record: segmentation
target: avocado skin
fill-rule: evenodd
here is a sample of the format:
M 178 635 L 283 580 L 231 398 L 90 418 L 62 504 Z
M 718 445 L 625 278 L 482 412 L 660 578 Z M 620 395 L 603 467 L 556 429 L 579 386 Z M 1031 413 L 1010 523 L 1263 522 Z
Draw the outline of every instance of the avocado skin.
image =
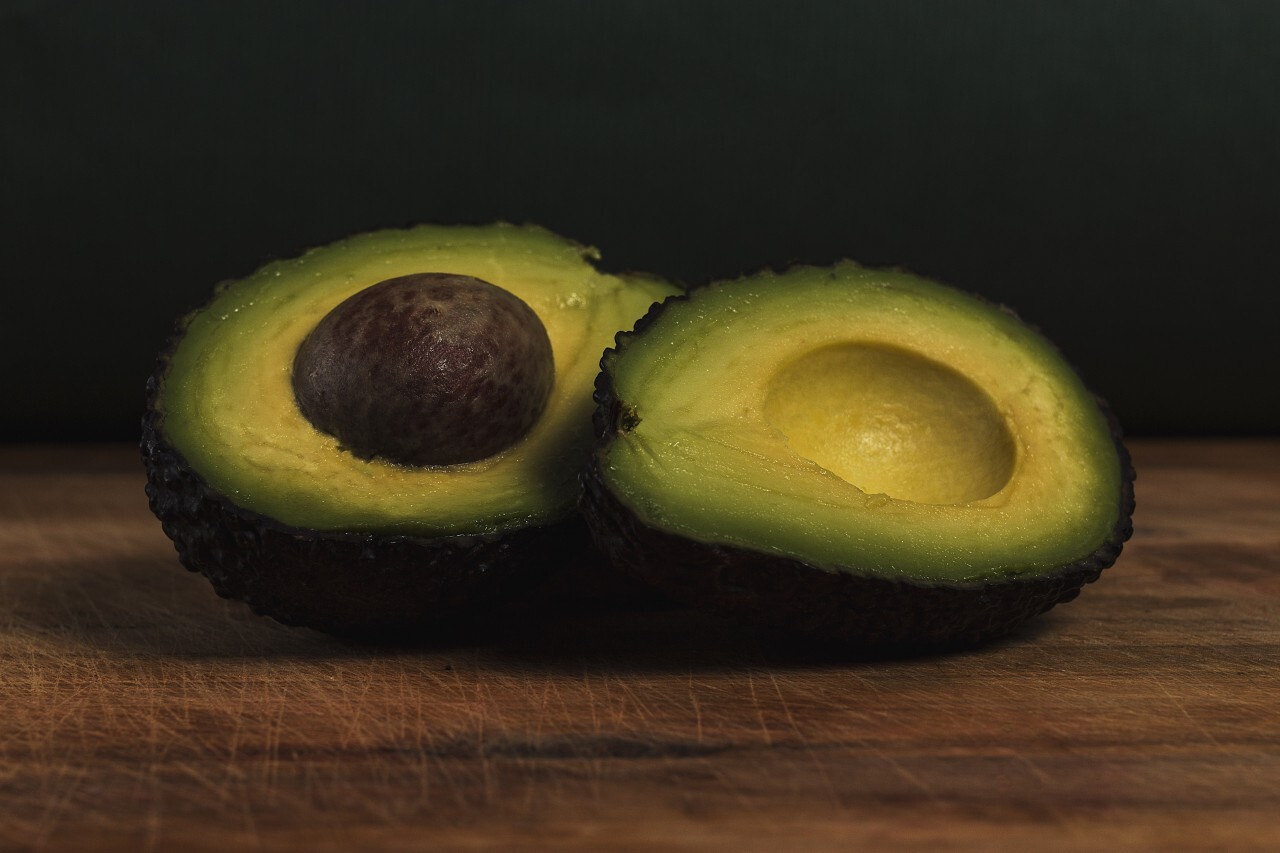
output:
M 167 440 L 157 402 L 172 354 L 190 317 L 183 319 L 148 383 L 140 447 L 147 475 L 146 493 L 151 507 L 187 570 L 203 574 L 221 597 L 245 601 L 253 611 L 292 626 L 304 626 L 349 639 L 382 642 L 416 642 L 473 633 L 494 622 L 501 608 L 544 579 L 554 564 L 589 550 L 589 536 L 579 518 L 498 534 L 434 538 L 300 529 L 237 506 L 203 479 Z
M 580 510 L 591 528 L 596 545 L 624 573 L 687 605 L 849 647 L 880 653 L 923 652 L 977 646 L 1006 636 L 1030 619 L 1077 597 L 1085 584 L 1096 581 L 1103 570 L 1113 565 L 1132 534 L 1135 471 L 1119 423 L 1104 399 L 1095 397 L 1108 423 L 1119 458 L 1122 478 L 1120 508 L 1112 533 L 1092 554 L 1045 575 L 968 584 L 933 583 L 859 575 L 849 570 L 831 571 L 799 560 L 745 548 L 702 542 L 648 525 L 605 485 L 600 465 L 601 452 L 634 416 L 616 393 L 609 367 L 615 354 L 656 321 L 668 304 L 688 297 L 676 295 L 653 307 L 631 332 L 618 334 L 614 348 L 604 352 L 594 394 L 596 449 L 582 477 Z

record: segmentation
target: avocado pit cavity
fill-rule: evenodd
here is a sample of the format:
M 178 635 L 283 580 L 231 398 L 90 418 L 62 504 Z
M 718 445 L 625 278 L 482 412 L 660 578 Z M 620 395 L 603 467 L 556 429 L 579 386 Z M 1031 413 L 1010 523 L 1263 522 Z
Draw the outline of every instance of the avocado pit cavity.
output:
M 950 367 L 903 348 L 867 342 L 827 346 L 805 354 L 779 370 L 769 383 L 764 406 L 765 418 L 785 436 L 792 450 L 864 491 L 922 504 L 951 505 L 981 500 L 1000 491 L 1013 475 L 1017 454 L 1014 438 L 992 399 L 976 383 Z
M 331 310 L 300 345 L 293 363 L 292 384 L 298 407 L 316 428 L 333 436 L 357 458 L 375 458 L 410 466 L 452 465 L 485 459 L 513 445 L 529 431 L 544 411 L 554 383 L 554 359 L 546 328 L 531 308 L 514 294 L 474 277 L 441 273 L 419 273 L 382 281 L 358 292 Z

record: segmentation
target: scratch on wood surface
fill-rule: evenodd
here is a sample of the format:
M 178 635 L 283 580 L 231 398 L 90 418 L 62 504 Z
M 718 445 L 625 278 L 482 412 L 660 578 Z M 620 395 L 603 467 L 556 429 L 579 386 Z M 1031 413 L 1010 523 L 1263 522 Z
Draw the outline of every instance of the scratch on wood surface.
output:
M 884 763 L 898 776 L 914 787 L 928 799 L 937 803 L 941 798 L 938 793 L 923 779 L 910 771 L 896 758 L 883 748 L 872 744 L 869 749 L 875 757 Z
M 700 744 L 705 743 L 705 738 L 702 709 L 695 692 L 692 677 L 688 678 L 688 692 L 690 700 L 694 713 L 696 741 Z
M 190 780 L 195 786 L 195 790 L 189 790 L 188 796 L 194 799 L 206 799 L 217 804 L 221 808 L 226 806 L 231 797 L 231 792 L 224 781 L 212 779 L 204 768 L 192 762 L 179 760 L 167 763 L 168 770 L 177 778 Z
M 1156 688 L 1160 690 L 1181 715 L 1210 743 L 1220 750 L 1222 745 L 1212 731 L 1205 726 L 1202 722 L 1191 715 L 1183 703 L 1159 678 L 1152 679 Z
M 582 683 L 584 690 L 584 694 L 587 701 L 591 730 L 597 732 L 601 731 L 601 722 L 598 710 L 595 691 L 592 688 L 592 678 L 590 674 L 584 672 L 582 676 Z
M 626 680 L 618 679 L 618 684 L 623 694 L 624 702 L 619 704 L 618 722 L 625 725 L 629 728 L 634 729 L 641 725 L 651 723 L 655 716 L 649 705 L 642 697 L 636 686 Z M 632 711 L 631 716 L 636 719 L 628 719 L 623 713 L 628 705 Z
M 799 726 L 783 693 L 775 672 L 769 670 L 768 675 L 788 724 L 791 729 L 801 741 L 805 740 L 804 735 Z
M 79 598 L 88 611 L 92 613 L 98 622 L 100 627 L 104 629 L 110 629 L 113 627 L 110 622 L 99 607 L 94 595 L 88 587 L 84 586 L 77 586 L 76 588 Z
M 1053 782 L 1052 777 L 1041 769 L 1038 764 L 1029 757 L 1020 751 L 1014 750 L 1010 752 L 1014 758 L 1024 765 L 1041 784 L 1048 785 Z
M 358 672 L 349 667 L 345 667 L 340 671 L 338 678 L 343 686 L 337 697 L 342 709 L 342 718 L 345 722 L 344 730 L 339 736 L 339 742 L 345 749 L 364 743 L 366 739 L 366 709 L 372 707 L 368 701 L 372 685 L 372 677 L 366 672 Z M 313 686 L 313 690 L 321 707 L 335 703 L 328 692 Z
M 268 795 L 274 800 L 279 787 L 281 763 L 281 756 L 280 751 L 285 719 L 285 706 L 281 704 L 270 719 L 267 727 L 266 776 Z
M 539 691 L 537 681 L 531 677 L 527 677 L 527 688 L 538 695 L 537 711 L 534 717 L 532 730 L 535 737 L 541 738 L 549 723 L 550 699 L 554 689 L 554 681 L 550 679 L 543 680 Z
M 773 746 L 773 737 L 761 703 L 757 695 L 754 675 L 748 671 L 747 678 L 749 692 L 757 721 L 764 738 L 765 746 Z
M 814 768 L 821 779 L 829 802 L 834 805 L 840 805 L 841 801 L 820 754 L 813 747 L 805 732 L 801 729 L 794 716 L 776 674 L 773 670 L 769 670 L 768 674 L 791 730 L 805 749 Z

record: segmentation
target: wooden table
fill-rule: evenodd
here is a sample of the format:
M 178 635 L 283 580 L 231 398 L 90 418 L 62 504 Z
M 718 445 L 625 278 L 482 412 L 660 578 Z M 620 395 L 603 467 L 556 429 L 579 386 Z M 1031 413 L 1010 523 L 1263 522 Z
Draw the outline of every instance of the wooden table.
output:
M 1117 565 L 1075 602 L 1048 614 L 1012 640 L 970 654 L 862 663 L 787 646 L 752 630 L 682 610 L 569 618 L 482 646 L 405 650 L 346 646 L 309 631 L 287 629 L 216 598 L 203 578 L 184 572 L 146 507 L 137 453 L 129 447 L 0 447 L 0 848 L 345 850 L 363 848 L 735 849 L 970 848 L 1026 850 L 1140 848 L 1280 849 L 1280 442 L 1133 442 L 1139 475 L 1137 534 Z

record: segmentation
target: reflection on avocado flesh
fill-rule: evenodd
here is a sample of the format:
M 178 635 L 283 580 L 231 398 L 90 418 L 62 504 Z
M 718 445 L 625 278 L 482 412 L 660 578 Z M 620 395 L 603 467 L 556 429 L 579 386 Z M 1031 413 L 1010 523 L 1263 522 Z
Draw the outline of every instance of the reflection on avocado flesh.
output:
M 949 505 L 981 500 L 1000 491 L 1012 476 L 1018 456 L 1015 441 L 994 402 L 978 385 L 952 368 L 901 348 L 874 343 L 847 343 L 815 349 L 784 366 L 771 378 L 764 404 L 765 418 L 785 436 L 793 451 L 870 494 L 884 493 L 892 498 L 924 504 Z

